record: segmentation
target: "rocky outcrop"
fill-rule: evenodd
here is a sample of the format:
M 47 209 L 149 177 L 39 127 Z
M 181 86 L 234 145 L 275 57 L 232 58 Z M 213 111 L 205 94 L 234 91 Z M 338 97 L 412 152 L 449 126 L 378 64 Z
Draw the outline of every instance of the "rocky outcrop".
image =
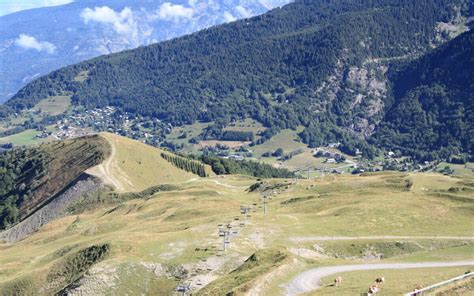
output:
M 335 102 L 339 105 L 343 106 L 347 112 L 352 112 L 352 119 L 346 122 L 344 128 L 350 132 L 361 138 L 367 138 L 374 133 L 376 124 L 381 120 L 384 106 L 388 91 L 387 64 L 391 59 L 368 59 L 359 66 L 355 66 L 350 63 L 347 56 L 343 56 L 334 66 L 332 74 L 328 76 L 314 92 L 309 109 L 314 113 L 320 113 L 327 109 L 329 105 Z M 360 46 L 366 46 L 362 41 Z
M 80 278 L 72 284 L 65 288 L 59 295 L 64 296 L 85 296 L 104 295 L 108 292 L 113 291 L 119 279 L 117 267 L 105 266 L 95 266 L 90 269 Z
M 68 207 L 72 204 L 82 195 L 88 192 L 100 189 L 103 185 L 99 179 L 86 174 L 83 174 L 64 190 L 51 199 L 51 201 L 28 217 L 20 223 L 0 234 L 0 239 L 10 243 L 18 241 L 35 232 L 48 223 L 65 215 Z

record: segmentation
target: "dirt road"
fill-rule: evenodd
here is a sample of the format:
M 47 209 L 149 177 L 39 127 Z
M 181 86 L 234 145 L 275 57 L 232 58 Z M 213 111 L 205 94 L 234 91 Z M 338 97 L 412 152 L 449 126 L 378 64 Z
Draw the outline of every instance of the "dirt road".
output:
M 316 236 L 312 237 L 290 237 L 289 240 L 293 242 L 297 242 L 320 241 L 327 241 L 350 240 L 382 240 L 387 239 L 385 240 L 398 239 L 406 239 L 419 240 L 423 239 L 446 240 L 474 240 L 474 237 L 452 236 L 355 236 L 351 237 L 341 236 Z
M 293 279 L 286 289 L 285 295 L 290 296 L 302 294 L 320 288 L 320 282 L 322 278 L 332 275 L 344 272 L 364 270 L 399 269 L 425 268 L 438 267 L 474 266 L 474 260 L 466 260 L 468 261 L 450 262 L 434 262 L 412 263 L 389 263 L 367 264 L 333 266 L 331 266 L 316 268 L 301 273 Z

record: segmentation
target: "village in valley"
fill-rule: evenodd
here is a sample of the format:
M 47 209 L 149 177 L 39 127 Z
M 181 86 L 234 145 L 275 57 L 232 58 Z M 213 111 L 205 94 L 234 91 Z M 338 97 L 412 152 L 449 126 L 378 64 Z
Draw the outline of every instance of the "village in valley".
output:
M 410 158 L 404 157 L 398 152 L 389 151 L 372 160 L 363 159 L 361 152 L 357 149 L 355 155 L 350 155 L 343 153 L 338 149 L 341 144 L 337 142 L 331 143 L 324 147 L 310 148 L 297 139 L 297 131 L 286 130 L 273 137 L 275 141 L 270 144 L 275 147 L 284 147 L 269 151 L 264 151 L 266 144 L 262 141 L 258 141 L 265 128 L 254 120 L 242 119 L 236 122 L 232 122 L 226 129 L 236 132 L 251 134 L 252 141 L 230 141 L 223 139 L 209 139 L 201 136 L 212 123 L 201 123 L 188 126 L 174 126 L 159 119 L 141 116 L 118 111 L 115 107 L 108 106 L 89 110 L 76 107 L 70 108 L 62 114 L 51 115 L 34 108 L 19 114 L 15 114 L 8 119 L 0 123 L 0 141 L 1 149 L 7 149 L 18 146 L 57 140 L 76 138 L 89 134 L 101 132 L 108 132 L 134 139 L 155 147 L 163 147 L 178 153 L 211 155 L 236 161 L 251 160 L 268 163 L 276 167 L 286 168 L 296 172 L 303 177 L 309 178 L 321 176 L 325 174 L 356 174 L 388 170 L 406 172 L 417 172 L 437 171 L 447 175 L 455 173 L 452 164 L 426 161 L 422 163 L 413 162 Z M 474 168 L 473 164 L 453 164 L 464 171 L 473 172 Z M 18 134 L 10 135 L 2 130 L 19 130 Z

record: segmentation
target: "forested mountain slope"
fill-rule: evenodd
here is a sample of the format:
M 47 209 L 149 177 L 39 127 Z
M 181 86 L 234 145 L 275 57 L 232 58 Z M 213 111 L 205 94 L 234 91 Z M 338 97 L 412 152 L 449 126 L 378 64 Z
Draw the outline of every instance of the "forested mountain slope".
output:
M 344 152 L 353 153 L 359 148 L 368 157 L 374 156 L 374 148 L 364 140 L 371 137 L 392 101 L 387 71 L 393 64 L 418 57 L 466 29 L 466 18 L 472 10 L 468 1 L 459 0 L 419 1 L 398 0 L 366 1 L 315 1 L 301 0 L 260 16 L 205 30 L 195 34 L 154 45 L 98 58 L 65 68 L 38 79 L 24 88 L 8 102 L 7 106 L 16 109 L 30 108 L 38 101 L 48 96 L 68 93 L 73 95 L 73 102 L 90 108 L 99 106 L 112 105 L 129 112 L 155 116 L 163 120 L 176 124 L 218 120 L 228 120 L 232 117 L 251 117 L 260 121 L 272 131 L 304 125 L 305 129 L 301 136 L 304 142 L 313 147 L 333 141 L 341 141 Z M 75 78 L 80 74 L 88 78 L 84 81 Z
M 414 155 L 420 159 L 445 158 L 465 152 L 472 156 L 474 151 L 474 32 L 470 31 L 465 33 L 431 53 L 411 63 L 394 75 L 394 103 L 388 111 L 375 138 L 383 146 L 398 149 L 404 153 Z
M 29 82 L 54 70 L 95 57 L 162 41 L 192 33 L 204 28 L 263 13 L 275 7 L 288 3 L 289 0 L 202 0 L 195 1 L 177 0 L 76 0 L 64 5 L 26 10 L 0 17 L 0 96 L 0 103 L 4 102 Z

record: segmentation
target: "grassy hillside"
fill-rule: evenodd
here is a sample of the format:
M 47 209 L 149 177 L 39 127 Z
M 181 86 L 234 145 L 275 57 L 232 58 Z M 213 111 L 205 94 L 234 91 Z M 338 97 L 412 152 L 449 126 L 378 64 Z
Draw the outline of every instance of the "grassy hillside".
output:
M 129 192 L 140 192 L 161 184 L 176 184 L 199 178 L 196 174 L 186 171 L 187 167 L 179 168 L 163 158 L 162 154 L 172 154 L 136 141 L 108 133 L 90 136 L 61 141 L 50 142 L 28 148 L 17 148 L 0 154 L 0 162 L 3 166 L 0 170 L 0 224 L 1 228 L 9 227 L 24 219 L 63 192 L 84 173 L 98 177 L 105 183 L 114 188 L 118 193 Z M 211 168 L 197 161 L 193 161 L 194 165 L 205 171 L 207 175 L 213 175 Z
M 473 179 L 468 177 L 458 178 L 432 174 L 398 174 L 392 173 L 361 176 L 341 176 L 315 180 L 300 180 L 297 184 L 287 180 L 267 180 L 250 192 L 248 188 L 257 182 L 253 177 L 235 176 L 203 178 L 183 183 L 169 191 L 161 191 L 149 197 L 113 202 L 55 221 L 29 237 L 14 244 L 0 244 L 0 291 L 12 294 L 18 291 L 33 291 L 37 294 L 50 294 L 69 285 L 68 291 L 138 295 L 173 295 L 177 283 L 190 283 L 193 293 L 208 285 L 202 292 L 211 291 L 246 293 L 257 295 L 280 295 L 284 290 L 283 284 L 288 283 L 297 273 L 312 267 L 370 262 L 409 262 L 454 261 L 471 259 L 474 246 L 472 239 L 441 238 L 447 236 L 472 237 Z M 397 288 L 393 284 L 400 279 L 411 279 L 408 283 L 419 282 L 425 285 L 464 272 L 465 268 L 435 268 L 386 272 L 387 292 L 404 293 L 405 286 Z M 49 289 L 46 280 L 63 271 L 57 267 L 72 264 L 70 259 L 90 247 L 108 245 L 106 257 L 101 256 L 89 266 L 66 269 L 78 271 Z M 377 273 L 364 272 L 361 277 L 346 275 L 348 287 L 362 287 Z M 222 237 L 218 237 L 218 227 L 231 226 L 231 242 L 226 252 L 222 252 Z M 249 216 L 247 226 L 241 226 L 240 206 L 256 204 Z M 350 236 L 355 238 L 340 241 L 320 241 L 322 237 Z M 263 214 L 260 193 L 268 194 L 267 215 Z M 335 290 L 324 288 L 324 294 L 339 295 Z M 402 236 L 401 238 L 382 238 L 387 235 Z M 375 257 L 375 253 L 384 255 L 382 259 Z M 375 236 L 368 239 L 357 236 Z M 439 236 L 428 239 L 423 236 Z M 75 285 L 69 286 L 78 277 Z
M 134 140 L 108 133 L 101 133 L 99 136 L 106 140 L 111 147 L 111 154 L 109 158 L 99 165 L 87 171 L 89 174 L 94 175 L 100 178 L 106 183 L 115 187 L 118 192 L 134 191 L 135 192 L 144 190 L 155 185 L 162 184 L 181 183 L 197 177 L 198 176 L 180 169 L 174 166 L 162 157 L 163 150 L 149 146 Z M 207 169 L 210 174 L 210 168 Z
M 374 279 L 382 275 L 386 278 L 390 278 L 390 282 L 387 282 L 382 285 L 380 295 L 398 295 L 412 291 L 415 287 L 422 282 L 424 287 L 441 282 L 445 280 L 459 276 L 465 273 L 470 268 L 462 267 L 453 267 L 440 270 L 433 270 L 422 268 L 409 271 L 403 270 L 385 270 L 369 271 L 342 273 L 341 275 L 344 279 L 344 284 L 340 287 L 332 287 L 334 277 L 323 279 L 323 286 L 324 288 L 316 292 L 307 294 L 312 296 L 323 295 L 334 295 L 338 293 L 341 295 L 348 295 L 356 291 L 362 292 L 368 290 L 369 286 L 373 283 Z M 471 292 L 467 291 L 465 295 L 472 295 L 472 289 Z M 440 295 L 438 294 L 424 293 L 427 295 Z
M 61 114 L 65 112 L 70 107 L 71 103 L 71 96 L 53 96 L 46 99 L 40 101 L 31 109 L 33 110 L 46 115 L 52 115 L 52 116 Z

